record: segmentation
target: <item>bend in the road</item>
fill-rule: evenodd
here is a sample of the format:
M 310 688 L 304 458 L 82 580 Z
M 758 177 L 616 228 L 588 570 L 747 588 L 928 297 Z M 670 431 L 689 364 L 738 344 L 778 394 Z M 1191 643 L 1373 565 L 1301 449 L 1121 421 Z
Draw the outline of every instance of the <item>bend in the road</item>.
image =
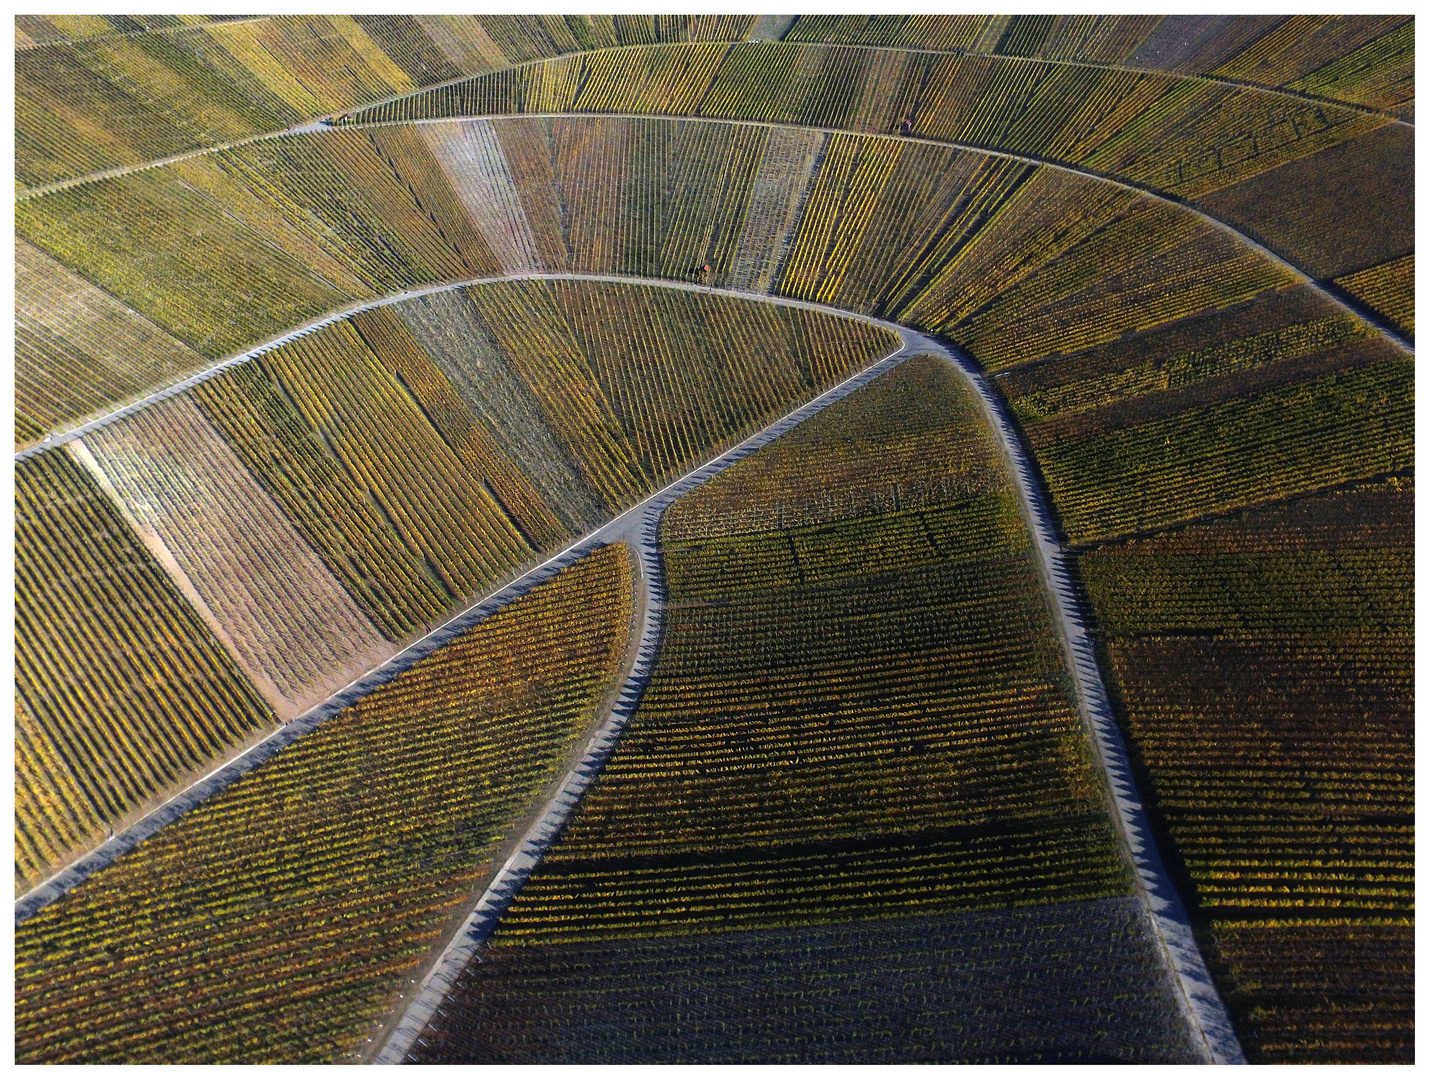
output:
M 572 816 L 585 792 L 604 767 L 637 706 L 654 667 L 663 620 L 665 590 L 658 531 L 665 510 L 681 496 L 923 350 L 898 328 L 887 326 L 900 334 L 900 349 L 864 369 L 690 473 L 606 527 L 608 539 L 623 539 L 636 550 L 647 581 L 648 608 L 642 631 L 639 657 L 614 707 L 590 743 L 581 764 L 569 773 L 561 789 L 523 838 L 520 848 L 506 863 L 423 980 L 419 990 L 375 1060 L 379 1064 L 401 1064 L 517 894 Z

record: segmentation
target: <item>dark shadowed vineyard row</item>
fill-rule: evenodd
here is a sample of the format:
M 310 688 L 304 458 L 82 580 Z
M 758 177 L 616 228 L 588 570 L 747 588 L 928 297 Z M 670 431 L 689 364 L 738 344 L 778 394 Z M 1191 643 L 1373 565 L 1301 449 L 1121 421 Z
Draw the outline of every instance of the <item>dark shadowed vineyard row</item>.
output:
M 317 1061 L 349 1058 L 442 938 L 444 928 L 490 872 L 492 856 L 596 716 L 597 703 L 610 687 L 631 626 L 632 569 L 626 548 L 604 548 L 521 598 L 331 720 L 17 928 L 16 1049 L 20 1061 Z
M 1152 809 L 1205 933 L 1209 954 L 1250 1056 L 1265 1061 L 1409 1061 L 1413 1055 L 1413 549 L 1413 485 L 1408 477 L 1356 484 L 1136 540 L 1092 548 L 1078 562 L 1102 632 L 1106 661 Z

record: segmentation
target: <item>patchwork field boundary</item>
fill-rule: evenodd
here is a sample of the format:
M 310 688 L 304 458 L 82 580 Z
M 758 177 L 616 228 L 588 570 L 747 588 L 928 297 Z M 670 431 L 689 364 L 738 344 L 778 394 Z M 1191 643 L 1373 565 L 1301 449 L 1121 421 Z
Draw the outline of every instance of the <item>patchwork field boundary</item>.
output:
M 538 274 L 476 279 L 407 291 L 333 312 L 66 435 L 22 455 L 51 448 L 293 340 L 358 312 L 452 289 L 511 280 L 589 281 L 677 289 L 768 303 L 854 319 L 892 331 L 903 343 L 900 349 L 651 496 L 467 609 L 270 737 L 208 775 L 132 826 L 21 897 L 16 904 L 17 925 L 320 723 L 578 559 L 606 537 L 620 534 L 628 520 L 682 485 L 692 487 L 744 455 L 813 414 L 806 411 L 839 390 L 846 395 L 904 357 L 925 351 L 944 358 L 970 382 L 1008 460 L 1061 632 L 1080 707 L 1109 790 L 1115 825 L 1129 854 L 1153 929 L 1176 982 L 1190 1022 L 1214 1062 L 1240 1063 L 1245 1060 L 1226 1009 L 1207 970 L 1185 908 L 1158 851 L 1092 645 L 1087 614 L 1068 573 L 1065 552 L 1036 467 L 999 392 L 973 361 L 933 338 L 900 325 L 813 302 L 658 279 L 609 275 Z M 483 910 L 484 897 L 448 950 L 475 949 L 494 923 Z M 423 1000 L 435 1012 L 427 986 L 454 981 L 456 960 L 444 954 L 428 975 L 410 1010 Z M 537 861 L 518 859 L 502 870 L 525 880 Z M 544 851 L 556 834 L 554 830 L 529 837 Z M 559 794 L 547 811 L 563 813 Z M 406 1016 L 397 1030 L 412 1030 Z M 491 888 L 505 888 L 501 875 Z M 533 830 L 542 830 L 547 813 Z

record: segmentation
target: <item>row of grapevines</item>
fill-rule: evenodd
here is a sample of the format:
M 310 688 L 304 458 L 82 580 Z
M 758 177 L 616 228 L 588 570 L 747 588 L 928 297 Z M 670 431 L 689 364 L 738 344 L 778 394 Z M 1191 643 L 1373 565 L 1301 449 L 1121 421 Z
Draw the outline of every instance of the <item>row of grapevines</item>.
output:
M 895 342 L 887 332 L 864 324 L 782 308 L 657 288 L 556 281 L 497 284 L 467 291 L 496 343 L 541 404 L 562 443 L 589 485 L 612 511 L 622 509 L 735 440 L 892 350 Z
M 556 846 L 520 893 L 496 933 L 501 946 L 818 922 L 1115 895 L 1127 886 L 1076 715 L 1068 701 L 1059 649 L 1027 543 L 986 427 L 970 393 L 940 360 L 917 359 L 811 421 L 793 444 L 777 443 L 711 481 L 712 498 L 779 503 L 847 475 L 852 462 L 869 464 L 864 486 L 880 488 L 887 474 L 874 465 L 885 448 L 967 481 L 969 458 L 982 463 L 978 499 L 773 532 L 715 535 L 735 525 L 696 511 L 672 522 L 687 540 L 665 535 L 671 596 L 660 660 L 627 735 Z M 705 535 L 690 536 L 694 520 L 705 522 Z
M 793 42 L 905 47 L 1077 61 L 1185 73 L 1212 73 L 1264 86 L 1291 89 L 1387 110 L 1405 106 L 1413 96 L 1413 24 L 1403 16 L 1206 17 L 1127 15 L 1112 16 L 824 15 L 799 17 L 782 40 Z
M 1249 302 L 1215 313 L 1173 322 L 1153 330 L 1071 355 L 1050 357 L 1000 372 L 996 381 L 1036 446 L 1061 441 L 1053 432 L 1104 425 L 1099 418 L 1115 415 L 1114 406 L 1130 405 L 1151 394 L 1188 388 L 1200 382 L 1303 359 L 1347 345 L 1370 335 L 1368 326 L 1333 306 L 1311 288 L 1302 286 L 1262 293 Z
M 164 401 L 87 436 L 84 442 L 132 518 L 154 533 L 200 597 L 238 661 L 286 717 L 303 712 L 387 657 L 392 647 L 365 616 L 275 502 L 264 493 L 236 455 L 188 397 Z
M 1351 486 L 1084 553 L 1077 562 L 1103 636 L 1113 685 L 1159 830 L 1212 945 L 1212 959 L 1250 1055 L 1259 1060 L 1408 1060 L 1413 1051 L 1412 984 L 1407 965 L 1413 907 L 1413 486 L 1408 478 Z
M 16 1051 L 21 1061 L 308 1061 L 349 1059 L 442 938 L 442 928 L 487 873 L 503 837 L 521 820 L 590 724 L 622 654 L 631 621 L 631 564 L 626 548 L 610 546 L 534 590 L 333 719 L 17 928 Z
M 15 49 L 22 50 L 37 45 L 79 40 L 100 35 L 131 33 L 224 21 L 235 18 L 231 16 L 158 15 L 133 17 L 126 15 L 57 15 L 16 15 L 15 20 Z
M 429 566 L 452 600 L 467 597 L 529 558 L 533 552 L 493 491 L 486 489 L 426 415 L 421 404 L 387 365 L 400 360 L 379 354 L 364 339 L 355 321 L 344 321 L 268 353 L 255 362 L 288 394 L 307 422 L 360 485 L 370 492 L 410 547 Z
M 17 177 L 22 184 L 39 185 L 117 166 L 140 162 L 284 128 L 306 119 L 468 76 L 560 54 L 656 42 L 741 40 L 754 20 L 752 16 L 713 16 L 332 15 L 271 17 L 191 26 L 159 24 L 166 17 L 146 16 L 126 34 L 103 22 L 69 35 L 40 16 L 30 17 L 29 48 L 17 53 Z
M 1135 899 L 1110 899 L 900 919 L 489 950 L 464 973 L 457 989 L 413 1050 L 413 1060 L 424 1063 L 664 1062 L 850 1064 L 949 1061 L 1195 1061 L 1186 1031 L 1149 942 Z
M 1337 42 L 1344 51 L 1297 78 L 1284 84 L 1290 89 L 1346 101 L 1389 112 L 1407 121 L 1414 121 L 1414 22 L 1404 22 L 1393 30 L 1371 40 L 1353 51 L 1346 50 L 1347 43 Z
M 152 169 L 16 203 L 16 233 L 207 357 L 221 356 L 281 332 L 345 302 L 350 296 L 329 284 L 295 257 L 274 246 L 264 235 L 233 220 L 201 192 L 185 186 L 175 173 Z
M 22 883 L 40 880 L 179 782 L 189 778 L 273 721 L 272 714 L 92 480 L 63 451 L 28 460 L 16 466 L 16 629 L 17 765 L 16 874 Z
M 1414 251 L 1415 226 L 1405 209 L 1404 193 L 1414 188 L 1414 128 L 1404 124 L 1387 124 L 1324 150 L 1197 199 L 1199 206 L 1277 251 L 1290 254 L 1300 270 L 1319 280 L 1333 279 Z
M 738 472 L 716 477 L 670 506 L 661 524 L 666 543 L 677 545 L 724 535 L 794 531 L 816 536 L 819 528 L 836 522 L 945 507 L 940 513 L 969 514 L 973 507 L 1007 506 L 997 514 L 1012 513 L 1011 494 L 1002 488 L 999 460 L 991 444 L 966 438 L 980 423 L 977 403 L 952 389 L 951 373 L 938 363 L 907 363 L 867 392 L 856 423 L 838 423 L 841 405 L 827 411 L 835 419 L 807 421 L 781 438 L 779 454 L 757 455 Z M 837 423 L 837 442 L 830 433 Z

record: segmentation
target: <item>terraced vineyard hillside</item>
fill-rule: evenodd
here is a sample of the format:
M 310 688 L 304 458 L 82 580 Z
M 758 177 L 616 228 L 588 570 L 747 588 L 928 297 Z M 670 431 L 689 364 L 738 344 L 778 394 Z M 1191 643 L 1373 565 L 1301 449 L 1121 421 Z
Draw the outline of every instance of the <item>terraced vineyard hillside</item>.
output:
M 674 505 L 662 527 L 670 590 L 670 619 L 659 663 L 627 735 L 563 837 L 524 889 L 425 1040 L 420 1060 L 792 1060 L 808 1045 L 824 1060 L 954 1059 L 987 1055 L 1157 1057 L 1188 1053 L 1170 988 L 1158 978 L 1154 949 L 1127 896 L 1131 891 L 1081 733 L 1013 492 L 976 401 L 945 362 L 928 356 L 908 363 Z M 1017 966 L 1043 966 L 1042 985 L 1024 998 L 1013 974 L 969 976 L 1003 957 L 1005 935 L 1030 949 Z M 828 964 L 831 949 L 881 959 L 873 987 Z M 878 1034 L 917 1016 L 935 1026 L 908 1041 Z M 989 994 L 975 1017 L 952 1017 L 978 991 Z M 1078 967 L 1071 957 L 1085 939 L 1097 961 Z M 810 1015 L 806 979 L 824 1002 Z M 966 934 L 949 963 L 942 951 Z
M 32 885 L 281 721 L 303 714 L 468 603 L 594 528 L 757 427 L 894 348 L 891 333 L 846 319 L 729 299 L 591 282 L 529 282 L 456 290 L 356 314 L 19 465 L 17 587 L 21 618 L 17 694 L 25 711 L 18 787 L 19 878 Z M 72 579 L 87 583 L 73 595 L 62 584 Z
M 1413 1060 L 1414 22 L 1410 16 L 602 15 L 17 16 L 15 372 L 17 1047 L 21 1061 L 1086 1061 L 1408 1062 Z

